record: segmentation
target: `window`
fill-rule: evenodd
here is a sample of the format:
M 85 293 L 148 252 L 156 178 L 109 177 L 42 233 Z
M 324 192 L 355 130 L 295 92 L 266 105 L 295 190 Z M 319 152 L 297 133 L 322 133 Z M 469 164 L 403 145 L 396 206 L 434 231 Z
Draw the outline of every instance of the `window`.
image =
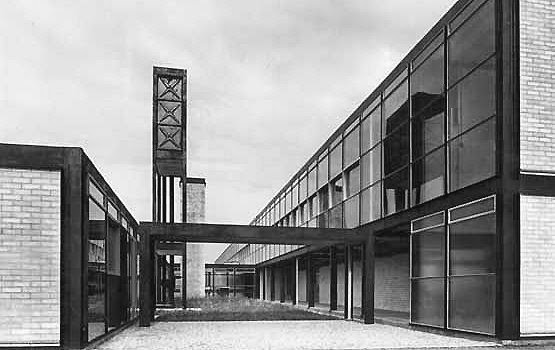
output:
M 409 154 L 410 150 L 409 143 L 409 124 L 406 123 L 386 138 L 383 143 L 384 151 L 384 176 L 388 175 L 403 166 L 408 164 L 409 160 Z
M 285 213 L 289 213 L 290 212 L 292 208 L 291 209 L 292 197 L 291 192 L 289 189 L 286 193 L 285 198 Z
M 490 0 L 475 13 L 463 24 L 454 32 L 448 40 L 449 60 L 449 85 L 452 85 L 461 78 L 495 52 L 495 36 L 494 1 Z
M 330 210 L 329 215 L 329 227 L 332 228 L 342 228 L 343 226 L 343 206 L 341 203 L 336 205 Z
M 344 206 L 344 220 L 343 227 L 348 228 L 353 228 L 359 226 L 360 215 L 359 210 L 359 196 L 355 195 L 345 201 Z
M 297 183 L 295 183 L 292 188 L 291 195 L 292 193 L 292 207 L 294 208 L 298 205 L 299 201 L 299 197 L 298 194 L 299 188 Z
M 495 92 L 496 94 L 495 80 L 496 74 L 494 57 L 485 63 L 460 82 L 450 90 L 448 95 L 449 107 L 449 137 L 451 138 L 456 136 L 480 122 L 495 114 L 496 106 Z
M 443 45 L 441 45 L 424 63 L 415 70 L 411 77 L 411 86 L 412 114 L 414 115 L 419 114 L 421 110 L 435 100 L 442 96 L 444 89 L 444 54 Z
M 444 143 L 444 122 L 445 116 L 444 112 L 445 108 L 445 100 L 441 97 L 423 110 L 422 113 L 412 119 L 412 149 L 413 159 L 416 159 L 438 147 Z
M 99 205 L 104 206 L 104 196 L 102 192 L 100 190 L 93 182 L 89 180 L 89 195 L 96 200 Z
M 384 207 L 385 215 L 388 215 L 406 209 L 408 206 L 409 169 L 407 167 L 384 179 L 383 185 L 384 187 Z
M 307 191 L 308 187 L 307 186 L 307 176 L 303 174 L 299 183 L 299 200 L 300 202 L 304 201 L 307 197 Z
M 318 182 L 318 188 L 322 187 L 325 184 L 327 184 L 328 178 L 328 156 L 327 153 L 324 157 L 320 158 L 318 165 L 318 174 L 317 178 Z
M 358 125 L 345 137 L 344 144 L 344 168 L 350 165 L 359 158 L 360 152 L 360 130 Z
M 328 186 L 324 186 L 318 193 L 318 195 L 319 201 L 318 199 L 319 205 L 319 213 L 323 213 L 329 209 L 329 197 Z
M 106 215 L 103 209 L 93 200 L 89 197 L 89 211 L 88 260 L 87 268 L 88 272 L 88 335 L 88 342 L 105 333 L 105 323 L 106 317 L 105 313 L 106 299 Z M 90 191 L 91 197 L 95 195 Z
M 381 179 L 381 144 L 361 157 L 361 171 L 360 169 L 362 186 L 363 188 Z
M 329 176 L 333 178 L 334 177 L 342 171 L 342 143 L 340 143 L 340 144 L 330 151 L 330 164 L 329 168 L 330 173 Z
M 360 189 L 360 169 L 358 165 L 357 165 L 346 172 L 346 196 L 347 198 L 353 196 L 353 195 L 358 193 Z
M 488 178 L 495 175 L 495 119 L 491 118 L 486 122 L 451 141 L 449 146 L 450 158 L 450 191 L 453 191 Z
M 390 95 L 384 100 L 384 121 L 382 125 L 384 134 L 385 135 L 390 133 L 409 119 L 408 95 L 408 88 L 407 81 L 405 81 Z
M 373 110 L 369 114 L 361 123 L 361 152 L 363 153 L 372 147 L 381 140 L 381 110 L 380 105 Z
M 339 178 L 332 182 L 331 189 L 331 205 L 333 206 L 339 203 L 343 200 L 343 180 L 340 176 Z
M 318 197 L 319 196 L 315 195 L 308 200 L 309 206 L 310 218 L 315 218 L 318 213 L 319 208 L 318 201 Z
M 362 191 L 360 200 L 361 202 L 361 225 L 381 218 L 381 204 L 382 192 L 381 181 Z
M 443 195 L 445 191 L 444 182 L 445 184 L 445 156 L 444 149 L 443 147 L 417 161 L 413 164 L 412 181 L 412 204 L 416 205 L 437 197 Z
M 303 223 L 307 221 L 307 205 L 309 205 L 305 202 L 300 205 L 300 208 L 298 218 L 298 225 L 296 226 L 301 226 Z
M 317 175 L 317 171 L 316 167 L 314 167 L 309 171 L 308 176 L 308 194 L 309 196 L 313 194 L 316 190 L 317 186 L 317 178 L 316 180 Z

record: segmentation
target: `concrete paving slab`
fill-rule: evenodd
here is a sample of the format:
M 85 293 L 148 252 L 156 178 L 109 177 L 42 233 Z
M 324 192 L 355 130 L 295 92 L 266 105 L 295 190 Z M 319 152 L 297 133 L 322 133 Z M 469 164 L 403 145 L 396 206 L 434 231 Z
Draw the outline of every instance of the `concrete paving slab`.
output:
M 369 325 L 342 320 L 331 320 L 327 321 L 241 321 L 179 322 L 157 322 L 148 328 L 132 327 L 94 348 L 101 350 L 144 349 L 188 349 L 203 350 L 207 349 L 256 350 L 323 349 L 371 349 L 468 348 L 499 347 L 497 342 L 480 341 L 416 331 L 393 326 L 377 324 Z

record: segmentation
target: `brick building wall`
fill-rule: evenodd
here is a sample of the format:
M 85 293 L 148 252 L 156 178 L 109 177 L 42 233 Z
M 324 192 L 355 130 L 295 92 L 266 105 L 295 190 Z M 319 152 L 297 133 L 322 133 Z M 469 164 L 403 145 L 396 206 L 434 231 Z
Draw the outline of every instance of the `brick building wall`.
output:
M 187 273 L 187 298 L 191 298 L 204 297 L 205 293 L 205 262 L 204 245 L 199 243 L 187 243 L 187 259 L 186 263 Z M 187 187 L 187 222 L 196 223 L 204 223 L 206 219 L 206 204 L 205 191 L 206 185 L 203 179 L 188 180 Z
M 0 168 L 0 345 L 11 344 L 58 344 L 60 340 L 60 246 L 61 242 L 60 221 L 60 171 L 21 170 Z
M 548 333 L 555 334 L 555 207 L 555 197 L 521 196 L 520 202 L 521 210 L 521 234 L 520 243 L 521 247 L 520 286 L 520 330 L 522 334 L 537 334 Z
M 551 0 L 520 0 L 520 125 L 521 169 L 533 171 L 555 171 L 555 34 L 555 2 Z
M 376 257 L 375 262 L 375 308 L 378 309 L 405 312 L 409 312 L 410 265 L 409 262 L 410 257 L 408 253 L 403 253 L 390 256 Z

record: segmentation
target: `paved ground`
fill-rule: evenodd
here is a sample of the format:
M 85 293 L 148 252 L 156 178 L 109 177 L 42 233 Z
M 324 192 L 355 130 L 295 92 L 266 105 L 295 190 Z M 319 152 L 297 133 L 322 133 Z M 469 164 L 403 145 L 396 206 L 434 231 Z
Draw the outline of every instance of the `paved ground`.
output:
M 200 350 L 209 349 L 274 350 L 297 349 L 353 349 L 446 348 L 479 348 L 487 346 L 498 346 L 498 343 L 478 341 L 455 337 L 450 337 L 379 324 L 368 325 L 344 320 L 330 320 L 326 321 L 221 321 L 199 322 L 157 322 L 147 329 L 134 326 L 95 348 L 108 350 L 133 349 L 191 349 Z

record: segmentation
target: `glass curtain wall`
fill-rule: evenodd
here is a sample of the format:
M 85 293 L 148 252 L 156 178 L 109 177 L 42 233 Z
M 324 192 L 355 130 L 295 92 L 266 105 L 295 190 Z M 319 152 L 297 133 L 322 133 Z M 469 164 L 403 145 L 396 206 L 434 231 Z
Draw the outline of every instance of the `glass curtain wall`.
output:
M 412 258 L 411 281 L 411 323 L 444 328 L 482 333 L 491 335 L 495 333 L 496 241 L 496 227 L 495 195 L 448 209 L 446 223 L 444 211 L 412 221 L 411 230 L 411 254 Z

